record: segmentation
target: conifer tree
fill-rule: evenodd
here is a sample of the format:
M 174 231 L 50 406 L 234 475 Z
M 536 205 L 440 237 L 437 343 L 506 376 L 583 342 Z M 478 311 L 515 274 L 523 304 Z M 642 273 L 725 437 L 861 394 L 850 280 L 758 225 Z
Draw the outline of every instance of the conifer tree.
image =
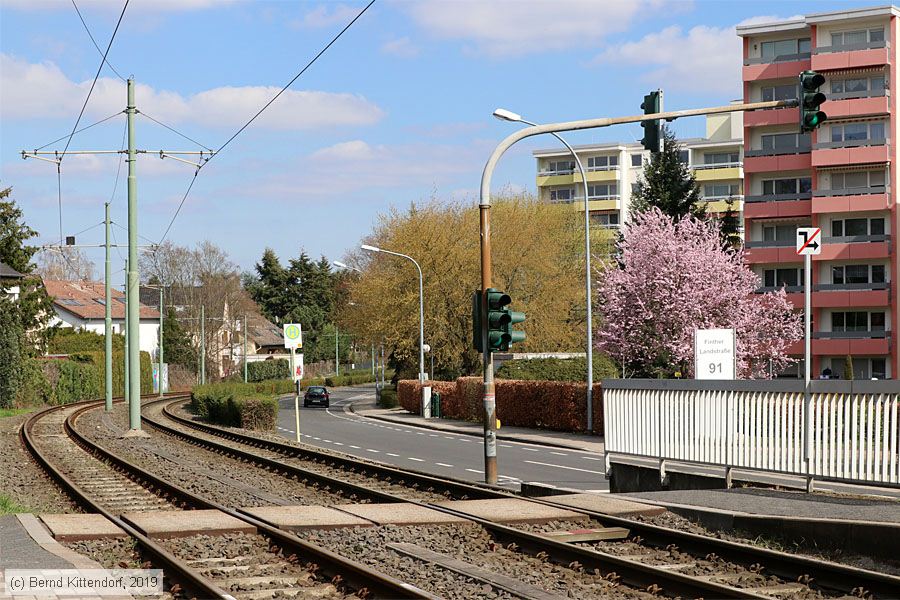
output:
M 664 142 L 662 151 L 653 154 L 650 161 L 645 165 L 642 176 L 637 183 L 636 192 L 632 198 L 630 211 L 632 216 L 644 212 L 656 206 L 666 215 L 677 221 L 688 215 L 702 219 L 706 219 L 706 208 L 700 194 L 700 189 L 693 173 L 687 164 L 681 161 L 680 153 L 683 149 L 670 129 L 664 126 L 662 132 Z

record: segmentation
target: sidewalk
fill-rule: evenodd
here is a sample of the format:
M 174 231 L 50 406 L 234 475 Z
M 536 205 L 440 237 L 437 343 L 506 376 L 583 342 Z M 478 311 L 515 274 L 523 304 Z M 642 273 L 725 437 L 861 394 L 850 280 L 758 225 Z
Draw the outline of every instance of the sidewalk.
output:
M 349 407 L 351 411 L 360 416 L 398 424 L 478 437 L 483 438 L 483 428 L 481 424 L 458 420 L 438 418 L 428 419 L 409 413 L 403 408 L 386 409 L 377 407 L 374 398 L 353 401 Z M 501 426 L 497 436 L 500 440 L 520 442 L 589 452 L 601 455 L 605 448 L 601 437 L 586 434 L 546 431 L 520 427 Z

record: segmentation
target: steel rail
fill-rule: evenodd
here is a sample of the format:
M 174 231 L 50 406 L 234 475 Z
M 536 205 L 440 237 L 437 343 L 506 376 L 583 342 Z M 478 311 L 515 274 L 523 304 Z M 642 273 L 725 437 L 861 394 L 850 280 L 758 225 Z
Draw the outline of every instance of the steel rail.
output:
M 289 549 L 303 559 L 320 564 L 324 573 L 330 576 L 335 584 L 346 583 L 360 591 L 366 591 L 383 598 L 404 598 L 437 600 L 437 597 L 419 588 L 304 540 L 288 532 L 281 530 L 251 516 L 185 490 L 192 506 L 218 510 L 253 526 L 260 534 Z M 162 481 L 162 479 L 141 467 L 122 458 L 97 442 L 88 439 L 77 431 L 74 421 L 70 415 L 72 431 L 76 432 L 81 442 L 87 446 L 93 454 L 118 465 L 139 479 L 149 481 Z M 102 402 L 85 408 L 82 412 L 99 406 Z
M 862 588 L 881 597 L 893 598 L 900 587 L 900 577 L 824 560 L 791 554 L 738 542 L 720 539 L 609 515 L 581 508 L 574 509 L 570 506 L 554 502 L 551 497 L 526 499 L 534 502 L 584 513 L 606 526 L 624 527 L 643 538 L 646 545 L 661 548 L 672 544 L 689 553 L 701 557 L 713 553 L 728 561 L 744 565 L 763 564 L 767 572 L 789 581 L 795 581 L 799 576 L 808 575 L 821 587 L 851 594 L 855 588 Z M 145 407 L 163 402 L 167 403 L 162 412 L 166 417 L 193 429 L 249 445 L 291 456 L 304 457 L 335 462 L 357 470 L 364 469 L 391 476 L 392 480 L 403 479 L 440 486 L 446 489 L 464 490 L 475 498 L 524 498 L 508 491 L 481 484 L 477 486 L 450 478 L 440 479 L 412 470 L 402 470 L 348 457 L 341 457 L 307 448 L 302 448 L 187 419 L 172 412 L 170 408 L 182 400 L 163 399 L 145 403 Z
M 566 565 L 576 561 L 588 568 L 597 569 L 605 575 L 616 574 L 626 583 L 638 588 L 660 583 L 666 591 L 703 597 L 760 599 L 769 597 L 708 580 L 695 578 L 635 561 L 620 558 L 588 548 L 558 541 L 483 519 L 470 514 L 431 503 L 408 499 L 386 492 L 378 492 L 383 496 L 389 497 L 392 502 L 405 502 L 443 512 L 479 524 L 499 538 L 512 541 L 524 549 L 528 549 L 535 553 L 544 552 L 558 564 Z M 250 459 L 261 465 L 274 463 L 283 470 L 290 465 L 269 458 L 247 453 Z M 255 441 L 267 441 L 235 432 L 227 432 L 239 438 L 249 438 Z M 521 498 L 507 493 L 497 494 L 493 498 Z M 175 403 L 168 399 L 147 402 L 144 407 L 164 402 Z M 189 437 L 185 432 L 176 430 L 180 438 Z M 336 484 L 339 480 L 323 475 L 321 476 Z M 177 422 L 195 423 L 175 416 Z M 153 419 L 144 415 L 144 421 L 153 424 Z M 290 450 L 304 450 L 289 445 Z M 171 413 L 164 410 L 164 415 L 172 417 Z M 206 440 L 199 440 L 206 443 L 215 444 Z
M 220 598 L 226 600 L 235 600 L 232 596 L 205 578 L 200 573 L 184 564 L 177 557 L 123 520 L 107 510 L 101 505 L 94 502 L 88 493 L 53 464 L 40 450 L 33 436 L 33 426 L 42 418 L 53 412 L 72 407 L 72 404 L 56 406 L 36 413 L 24 422 L 20 430 L 20 438 L 27 449 L 51 477 L 59 483 L 67 494 L 75 500 L 78 505 L 91 511 L 101 514 L 124 531 L 155 559 L 158 564 L 175 573 L 174 579 L 203 598 Z M 102 405 L 103 401 L 91 401 L 77 403 L 86 405 L 77 411 L 77 413 Z

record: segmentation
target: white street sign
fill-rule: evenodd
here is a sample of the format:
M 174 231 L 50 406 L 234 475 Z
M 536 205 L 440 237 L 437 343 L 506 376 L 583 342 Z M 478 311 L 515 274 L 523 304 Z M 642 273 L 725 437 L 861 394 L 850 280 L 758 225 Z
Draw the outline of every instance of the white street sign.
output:
M 300 324 L 283 324 L 284 348 L 302 348 L 302 329 Z
M 735 380 L 735 334 L 733 329 L 709 329 L 703 330 L 697 329 L 695 333 L 695 379 L 702 380 Z
M 292 377 L 295 382 L 300 381 L 304 376 L 304 355 L 301 353 L 295 355 L 294 370 Z
M 797 228 L 796 247 L 796 253 L 801 256 L 810 255 L 817 255 L 821 253 L 822 243 L 821 228 L 815 227 Z

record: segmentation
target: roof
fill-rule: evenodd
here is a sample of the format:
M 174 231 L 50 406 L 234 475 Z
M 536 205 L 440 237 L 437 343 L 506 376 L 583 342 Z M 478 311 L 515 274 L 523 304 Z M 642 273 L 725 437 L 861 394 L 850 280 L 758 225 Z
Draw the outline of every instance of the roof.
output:
M 590 152 L 604 152 L 624 150 L 630 152 L 637 150 L 645 152 L 641 143 L 610 143 L 606 144 L 577 145 L 572 148 L 580 154 Z M 743 140 L 739 139 L 723 140 L 711 140 L 704 138 L 677 139 L 679 145 L 684 149 L 738 146 L 743 146 Z M 541 149 L 533 151 L 534 158 L 564 157 L 572 155 L 567 148 L 562 147 L 550 149 Z
M 258 346 L 275 346 L 284 347 L 283 328 L 272 323 L 261 315 L 252 313 L 247 316 L 248 339 Z
M 26 276 L 13 269 L 6 264 L 0 261 L 0 278 L 23 278 Z
M 44 280 L 44 284 L 48 294 L 52 299 L 55 307 L 75 315 L 83 319 L 105 319 L 105 284 L 101 282 L 50 280 Z M 124 319 L 125 315 L 124 293 L 113 288 L 111 292 L 112 301 L 111 312 L 113 319 Z M 159 313 L 156 309 L 148 307 L 142 304 L 140 308 L 140 319 L 159 319 Z
M 900 10 L 892 5 L 849 8 L 833 11 L 814 13 L 798 18 L 761 23 L 754 23 L 736 26 L 737 35 L 742 37 L 763 34 L 807 29 L 811 25 L 823 23 L 849 21 L 881 17 L 900 16 Z

